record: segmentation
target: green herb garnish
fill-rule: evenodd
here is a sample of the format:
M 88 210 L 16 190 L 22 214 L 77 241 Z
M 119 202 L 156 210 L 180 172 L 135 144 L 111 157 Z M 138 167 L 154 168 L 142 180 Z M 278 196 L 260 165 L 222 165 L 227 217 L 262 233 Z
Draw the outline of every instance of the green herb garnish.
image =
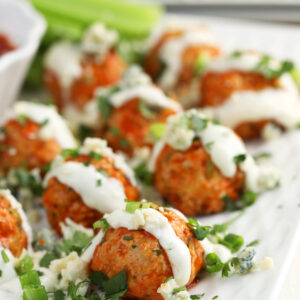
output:
M 235 164 L 239 164 L 245 161 L 246 159 L 246 154 L 241 154 L 234 156 L 233 160 Z
M 104 233 L 110 226 L 106 219 L 105 218 L 101 218 L 101 219 L 97 221 L 93 224 L 93 228 L 96 229 L 101 228 Z

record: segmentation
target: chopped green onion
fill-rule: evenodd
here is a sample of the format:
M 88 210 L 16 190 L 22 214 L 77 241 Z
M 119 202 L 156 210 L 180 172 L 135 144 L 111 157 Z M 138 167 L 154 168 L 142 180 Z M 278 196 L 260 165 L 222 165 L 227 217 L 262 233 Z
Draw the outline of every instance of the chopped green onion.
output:
M 10 261 L 9 258 L 4 250 L 2 250 L 1 253 L 2 258 L 5 263 L 8 263 Z
M 19 276 L 24 274 L 32 270 L 34 266 L 34 264 L 32 258 L 28 255 L 26 255 L 15 265 L 15 269 L 17 273 Z
M 93 228 L 96 229 L 101 228 L 104 233 L 110 226 L 106 219 L 105 218 L 101 218 L 101 219 L 97 221 L 93 224 Z

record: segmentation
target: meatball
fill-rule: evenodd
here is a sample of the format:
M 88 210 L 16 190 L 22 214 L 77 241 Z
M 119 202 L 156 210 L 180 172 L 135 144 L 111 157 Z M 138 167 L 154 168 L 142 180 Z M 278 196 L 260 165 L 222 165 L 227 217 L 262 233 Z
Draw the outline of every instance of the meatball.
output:
M 196 62 L 200 55 L 205 53 L 212 57 L 218 56 L 220 53 L 220 49 L 214 46 L 210 45 L 199 45 L 197 46 L 191 45 L 186 47 L 182 54 L 181 61 L 182 59 L 182 66 L 179 74 L 178 81 L 179 84 L 189 84 L 195 76 L 195 66 Z M 164 66 L 163 62 L 160 58 L 160 50 L 170 41 L 174 39 L 182 37 L 184 35 L 185 31 L 179 29 L 177 30 L 172 30 L 165 32 L 156 44 L 152 48 L 149 52 L 146 58 L 144 65 L 145 71 L 156 81 L 164 70 Z
M 195 216 L 195 215 L 215 213 L 224 210 L 225 204 L 221 197 L 227 194 L 234 202 L 238 199 L 243 189 L 245 176 L 242 171 L 238 169 L 235 175 L 231 178 L 226 178 L 213 163 L 210 156 L 205 149 L 200 141 L 195 140 L 188 150 L 182 151 L 174 149 L 168 145 L 164 146 L 157 159 L 154 177 L 154 183 L 155 187 L 169 203 L 185 214 Z
M 143 230 L 129 230 L 123 227 L 115 229 L 107 229 L 103 240 L 96 248 L 90 266 L 92 271 L 102 271 L 109 277 L 116 275 L 119 271 L 125 270 L 127 274 L 128 284 L 128 291 L 124 297 L 127 298 L 161 300 L 162 296 L 157 293 L 157 290 L 166 279 L 173 275 L 172 268 L 168 256 L 155 237 L 149 233 Z M 172 210 L 164 209 L 159 211 L 166 217 L 177 235 L 183 242 L 187 244 L 191 255 L 191 273 L 188 285 L 192 283 L 197 273 L 203 266 L 203 249 L 200 242 L 196 239 L 183 218 L 179 217 L 177 213 Z M 125 238 L 130 235 L 130 239 Z
M 198 88 L 199 96 L 198 105 L 205 109 L 207 108 L 213 112 L 215 118 L 225 125 L 234 129 L 239 136 L 244 139 L 251 139 L 263 137 L 268 138 L 269 128 L 274 128 L 278 132 L 291 128 L 295 128 L 299 121 L 299 91 L 293 79 L 295 68 L 292 62 L 288 61 L 279 61 L 265 55 L 252 51 L 236 51 L 229 55 L 216 59 L 207 65 L 198 84 Z
M 53 160 L 61 151 L 61 147 L 57 141 L 53 138 L 47 139 L 41 139 L 38 134 L 42 126 L 29 119 L 22 120 L 12 119 L 5 123 L 2 128 L 2 137 L 0 140 L 0 174 L 6 174 L 9 170 L 11 168 L 25 167 L 30 170 L 37 168 L 43 170 L 45 166 Z
M 0 129 L 0 174 L 6 175 L 10 168 L 17 168 L 22 167 L 31 170 L 37 168 L 43 173 L 46 166 L 60 153 L 62 149 L 76 147 L 76 142 L 65 122 L 57 112 L 55 107 L 31 102 L 22 101 L 18 101 L 8 110 L 4 116 L 4 120 Z
M 81 109 L 93 98 L 96 88 L 116 84 L 119 80 L 126 67 L 125 63 L 117 53 L 113 50 L 111 50 L 102 61 L 98 62 L 91 56 L 85 56 L 81 64 L 81 75 L 73 81 L 67 92 L 65 91 L 56 74 L 51 70 L 46 68 L 44 74 L 44 83 L 59 109 L 61 110 L 65 107 L 67 102 L 69 101 L 79 109 Z
M 111 147 L 115 150 L 120 150 L 130 156 L 134 155 L 134 150 L 138 148 L 146 147 L 151 149 L 153 145 L 153 140 L 151 140 L 150 131 L 152 125 L 156 123 L 165 123 L 168 117 L 176 113 L 173 109 L 160 107 L 150 107 L 140 99 L 135 98 L 127 102 L 120 107 L 113 109 L 107 123 L 104 133 L 104 137 L 108 142 Z M 141 103 L 147 107 L 148 116 L 141 111 Z
M 28 245 L 28 237 L 26 232 L 23 227 L 23 220 L 20 214 L 18 209 L 12 205 L 11 201 L 6 197 L 7 195 L 0 190 L 0 216 L 1 220 L 0 225 L 0 242 L 1 246 L 10 250 L 15 257 L 19 257 L 24 249 L 27 249 Z M 11 195 L 8 196 L 12 197 Z
M 75 190 L 59 181 L 56 177 L 52 177 L 48 182 L 43 197 L 43 204 L 47 214 L 49 222 L 53 228 L 61 235 L 60 223 L 69 218 L 75 222 L 89 228 L 93 228 L 93 223 L 103 216 L 103 213 L 86 205 L 79 194 Z M 108 176 L 117 179 L 123 186 L 126 197 L 135 201 L 139 200 L 139 191 L 121 171 L 113 165 L 114 164 L 110 158 L 104 156 L 101 158 L 93 158 L 88 155 L 79 155 L 78 157 L 68 158 L 67 161 L 71 161 L 83 163 L 87 163 L 94 166 L 98 170 L 104 173 Z
M 260 91 L 269 88 L 278 88 L 280 85 L 278 77 L 269 79 L 258 73 L 254 73 L 235 70 L 231 70 L 226 72 L 216 72 L 208 71 L 203 76 L 199 86 L 200 90 L 201 98 L 200 106 L 204 108 L 207 107 L 218 107 L 228 100 L 234 92 L 245 91 Z M 239 136 L 244 139 L 248 139 L 259 138 L 263 129 L 267 124 L 272 123 L 281 128 L 284 128 L 274 120 L 266 119 L 265 120 L 253 121 L 246 121 L 233 128 Z

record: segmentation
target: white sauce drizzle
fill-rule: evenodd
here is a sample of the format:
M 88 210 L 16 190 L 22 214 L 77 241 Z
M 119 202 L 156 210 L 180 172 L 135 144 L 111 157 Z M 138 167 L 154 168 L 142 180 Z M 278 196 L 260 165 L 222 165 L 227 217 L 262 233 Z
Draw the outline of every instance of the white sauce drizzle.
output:
M 107 157 L 110 158 L 113 162 L 115 167 L 122 171 L 124 175 L 128 178 L 133 185 L 137 185 L 134 173 L 127 163 L 126 162 L 123 156 L 120 155 L 113 152 L 111 148 L 107 146 L 107 142 L 108 141 L 97 138 L 86 138 L 80 150 L 81 155 L 82 154 L 88 154 L 92 151 Z
M 73 82 L 75 80 L 81 76 L 82 72 L 82 68 L 81 63 L 85 52 L 86 53 L 96 55 L 96 59 L 99 61 L 103 60 L 108 52 L 113 46 L 119 37 L 116 31 L 108 30 L 102 23 L 95 23 L 88 28 L 85 33 L 83 39 L 82 46 L 75 45 L 67 41 L 62 41 L 54 44 L 46 54 L 44 62 L 45 67 L 56 74 L 63 89 L 68 89 Z
M 237 70 L 246 72 L 251 71 L 253 71 L 257 65 L 258 65 L 262 58 L 261 54 L 256 52 L 252 52 L 248 51 L 250 52 L 243 52 L 241 55 L 237 56 L 231 55 L 225 56 L 215 59 L 208 64 L 205 69 L 205 72 L 225 72 L 231 70 Z M 279 62 L 273 59 L 272 64 L 274 67 L 278 67 Z
M 82 163 L 69 161 L 70 162 L 59 162 L 57 158 L 52 170 L 46 175 L 44 184 L 46 186 L 48 182 L 52 177 L 56 177 L 61 182 L 74 189 L 79 194 L 86 205 L 103 213 L 111 212 L 117 209 L 124 208 L 125 204 L 124 200 L 126 196 L 121 182 L 114 178 L 108 177 L 97 171 L 93 165 L 86 166 Z M 99 187 L 96 183 L 101 180 L 101 184 Z
M 240 168 L 245 172 L 246 178 L 246 187 L 255 192 L 260 192 L 266 189 L 274 188 L 280 179 L 280 174 L 276 169 L 257 165 L 252 157 L 248 154 L 244 144 L 240 138 L 230 129 L 221 125 L 218 125 L 208 120 L 207 127 L 201 131 L 196 131 L 183 127 L 181 123 L 181 118 L 183 114 L 177 114 L 177 115 L 169 117 L 164 136 L 162 140 L 155 146 L 152 157 L 149 162 L 148 168 L 152 171 L 154 171 L 157 158 L 164 147 L 167 144 L 175 149 L 185 151 L 192 145 L 194 138 L 199 137 L 204 145 L 214 142 L 210 147 L 205 147 L 211 156 L 212 160 L 224 176 L 229 177 L 233 177 L 237 170 L 237 166 L 234 161 L 234 157 L 241 154 L 246 154 L 246 160 L 239 164 Z M 201 118 L 204 118 L 202 114 L 195 110 L 190 110 L 184 113 L 187 116 L 195 115 Z
M 159 79 L 159 83 L 162 88 L 166 90 L 170 90 L 176 85 L 178 78 L 180 72 L 182 67 L 182 57 L 185 51 L 188 47 L 204 45 L 209 45 L 217 47 L 215 40 L 211 33 L 205 28 L 205 29 L 199 27 L 189 31 L 184 32 L 182 36 L 175 38 L 171 39 L 167 42 L 163 46 L 160 51 L 160 57 L 164 62 L 166 64 L 166 68 L 163 73 Z
M 4 122 L 13 119 L 17 119 L 20 115 L 24 115 L 36 123 L 41 124 L 46 121 L 48 122 L 40 128 L 39 134 L 39 138 L 47 140 L 52 138 L 56 139 L 59 144 L 62 148 L 73 148 L 77 146 L 77 144 L 73 136 L 62 117 L 58 114 L 55 108 L 56 107 L 24 101 L 20 101 L 15 103 L 11 109 L 7 113 L 4 117 Z
M 181 105 L 177 102 L 165 96 L 165 94 L 158 88 L 154 86 L 148 85 L 143 85 L 145 86 L 139 85 L 141 86 L 136 86 L 113 94 L 110 99 L 110 103 L 115 107 L 120 107 L 130 100 L 134 98 L 139 98 L 146 102 L 147 104 L 164 108 L 170 108 L 177 112 L 182 111 Z
M 177 112 L 181 112 L 182 108 L 180 104 L 174 100 L 166 96 L 161 89 L 155 86 L 152 82 L 150 77 L 146 74 L 143 71 L 140 66 L 134 65 L 127 69 L 123 76 L 122 80 L 119 85 L 120 91 L 115 92 L 107 98 L 112 106 L 117 108 L 122 106 L 129 101 L 133 100 L 134 98 L 138 98 L 146 102 L 150 106 L 160 107 L 165 108 L 169 108 Z M 100 88 L 96 91 L 96 95 L 106 95 L 110 90 L 106 88 Z
M 81 62 L 82 58 L 82 54 L 79 48 L 69 42 L 62 41 L 53 45 L 47 53 L 46 52 L 44 63 L 45 67 L 55 73 L 58 78 L 59 82 L 63 89 L 68 89 L 74 80 L 75 80 L 81 76 L 82 72 Z
M 166 282 L 162 283 L 160 287 L 158 288 L 157 292 L 163 296 L 164 300 L 191 300 L 189 292 L 186 290 L 181 291 L 175 294 L 173 294 L 173 290 L 180 287 L 176 282 L 174 279 L 171 279 Z
M 139 209 L 133 214 L 121 210 L 117 210 L 110 214 L 104 216 L 111 227 L 115 228 L 124 227 L 133 230 L 143 229 L 157 238 L 160 244 L 167 254 L 173 271 L 174 278 L 179 286 L 185 285 L 188 283 L 191 273 L 191 256 L 189 250 L 184 243 L 175 233 L 171 225 L 169 224 L 168 219 L 159 212 L 151 208 L 146 209 Z
M 0 196 L 4 197 L 6 199 L 10 202 L 12 208 L 16 210 L 19 214 L 21 218 L 22 222 L 22 226 L 25 232 L 26 232 L 28 245 L 27 244 L 27 248 L 30 252 L 31 251 L 32 235 L 32 230 L 27 219 L 27 217 L 24 212 L 22 206 L 13 196 L 10 191 L 11 190 L 0 190 Z
M 83 261 L 90 262 L 92 258 L 96 248 L 101 242 L 104 236 L 104 233 L 101 229 L 93 239 L 91 244 L 84 252 L 81 256 L 81 258 Z
M 287 128 L 293 128 L 300 122 L 300 101 L 297 87 L 290 74 L 284 73 L 279 79 L 279 88 L 273 88 L 270 87 L 259 91 L 235 91 L 222 105 L 205 109 L 211 109 L 213 117 L 225 125 L 233 128 L 245 121 L 255 121 L 265 119 L 272 119 L 278 122 Z M 263 57 L 257 53 L 247 52 L 238 57 L 225 57 L 212 61 L 207 67 L 205 72 L 225 72 L 231 70 L 238 70 L 248 72 L 253 71 Z M 273 59 L 270 63 L 271 67 L 278 68 L 280 62 Z

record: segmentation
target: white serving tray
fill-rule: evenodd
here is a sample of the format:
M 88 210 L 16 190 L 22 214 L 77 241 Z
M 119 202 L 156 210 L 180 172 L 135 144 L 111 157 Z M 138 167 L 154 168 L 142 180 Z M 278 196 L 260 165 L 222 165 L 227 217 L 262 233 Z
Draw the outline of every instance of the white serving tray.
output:
M 260 243 L 257 247 L 258 259 L 268 256 L 272 257 L 275 265 L 274 269 L 246 275 L 229 278 L 221 278 L 217 276 L 205 276 L 196 287 L 190 291 L 195 294 L 206 293 L 202 300 L 207 300 L 217 295 L 219 300 L 278 300 L 283 283 L 288 271 L 299 241 L 300 233 L 300 137 L 300 130 L 285 134 L 279 139 L 271 142 L 247 145 L 251 153 L 271 152 L 272 156 L 266 163 L 277 167 L 282 171 L 283 181 L 282 186 L 276 190 L 267 192 L 259 197 L 256 204 L 246 210 L 244 215 L 231 226 L 229 231 L 243 235 L 246 239 L 246 244 L 259 238 Z M 281 25 L 273 25 L 253 22 L 232 20 L 212 17 L 200 17 L 183 16 L 189 21 L 197 21 L 208 25 L 215 34 L 223 48 L 227 51 L 238 49 L 255 49 L 282 59 L 290 59 L 300 65 L 300 28 Z M 204 224 L 211 224 L 222 223 L 232 218 L 237 213 L 222 213 L 222 214 L 206 217 L 198 218 Z M 299 300 L 300 296 L 296 296 L 292 298 L 286 298 L 283 300 Z
M 300 130 L 288 133 L 277 140 L 269 143 L 253 144 L 247 146 L 252 153 L 271 152 L 272 156 L 266 163 L 277 167 L 282 171 L 283 179 L 282 187 L 276 190 L 267 192 L 259 197 L 256 204 L 246 210 L 244 215 L 229 228 L 229 231 L 245 236 L 245 244 L 254 240 L 259 239 L 261 243 L 257 246 L 258 260 L 268 256 L 273 258 L 275 266 L 272 270 L 228 278 L 221 278 L 217 276 L 204 276 L 196 287 L 190 291 L 194 294 L 206 293 L 202 300 L 209 300 L 218 294 L 218 300 L 277 300 L 300 238 L 300 185 Z M 182 18 L 189 21 L 207 24 L 215 34 L 223 48 L 228 51 L 238 48 L 258 50 L 282 59 L 290 59 L 300 65 L 300 28 L 281 25 L 270 25 L 262 23 L 231 20 L 214 17 L 173 16 L 169 14 L 167 18 L 172 17 Z M 211 224 L 222 223 L 234 217 L 237 213 L 223 213 L 207 217 L 198 218 L 204 224 Z M 41 97 L 45 98 L 45 93 L 36 95 L 21 95 L 22 99 L 28 99 Z M 299 300 L 300 296 L 295 293 L 293 297 L 284 297 L 279 300 Z

